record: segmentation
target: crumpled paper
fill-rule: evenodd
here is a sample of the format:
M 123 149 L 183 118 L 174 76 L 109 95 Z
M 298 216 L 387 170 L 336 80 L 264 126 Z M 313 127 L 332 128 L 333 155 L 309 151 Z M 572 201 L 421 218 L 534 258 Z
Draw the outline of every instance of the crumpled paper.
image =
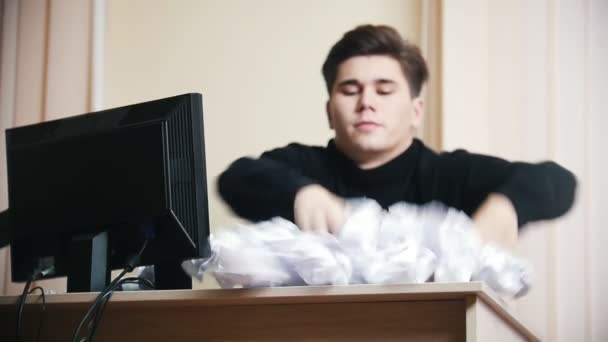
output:
M 497 292 L 512 296 L 521 296 L 527 292 L 531 283 L 531 273 L 529 264 L 492 244 L 483 245 L 469 217 L 462 212 L 435 202 L 421 206 L 400 202 L 384 211 L 375 201 L 367 199 L 349 200 L 348 219 L 336 235 L 303 232 L 291 222 L 280 218 L 254 224 L 244 224 L 222 229 L 210 236 L 211 258 L 188 260 L 181 264 L 186 273 L 201 280 L 205 273 L 213 275 L 222 288 L 303 285 L 390 284 L 422 283 L 427 281 L 450 282 L 483 281 Z

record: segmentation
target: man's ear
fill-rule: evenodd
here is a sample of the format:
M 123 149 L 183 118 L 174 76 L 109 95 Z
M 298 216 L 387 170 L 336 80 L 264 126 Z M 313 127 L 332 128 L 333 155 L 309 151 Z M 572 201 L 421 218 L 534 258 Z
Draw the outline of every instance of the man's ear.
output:
M 420 127 L 424 118 L 425 107 L 424 104 L 425 104 L 423 99 L 422 96 L 418 96 L 412 100 L 412 106 L 413 104 L 412 113 L 412 126 L 416 128 Z
M 330 109 L 330 100 L 327 100 L 326 103 L 326 113 L 329 126 L 329 128 L 333 130 L 334 129 L 333 125 L 331 112 Z

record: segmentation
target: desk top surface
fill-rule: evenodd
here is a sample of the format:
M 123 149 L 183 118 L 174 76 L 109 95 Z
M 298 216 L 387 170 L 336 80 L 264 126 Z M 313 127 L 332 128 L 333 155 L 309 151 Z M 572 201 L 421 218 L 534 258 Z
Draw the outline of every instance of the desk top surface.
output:
M 111 299 L 115 306 L 139 306 L 143 307 L 159 305 L 200 306 L 251 305 L 307 303 L 372 302 L 438 300 L 463 300 L 467 297 L 475 296 L 489 306 L 495 313 L 519 328 L 529 332 L 527 328 L 517 319 L 504 303 L 488 286 L 481 282 L 466 282 L 464 283 L 435 283 L 388 285 L 307 286 L 278 287 L 270 288 L 228 289 L 170 290 L 119 292 L 114 293 Z M 79 305 L 92 303 L 96 297 L 98 293 L 67 293 L 46 295 L 46 305 Z M 14 306 L 19 296 L 0 296 L 0 306 Z M 40 295 L 33 294 L 28 296 L 27 303 L 40 303 Z
M 241 305 L 293 303 L 353 302 L 374 301 L 427 300 L 450 299 L 458 299 L 470 295 L 476 295 L 486 301 L 493 302 L 497 305 L 503 306 L 503 302 L 488 286 L 481 282 L 465 282 L 463 283 L 433 283 L 389 285 L 357 285 L 335 286 L 300 286 L 236 289 L 163 290 L 115 292 L 111 300 L 117 302 L 133 303 L 138 302 L 161 302 L 184 304 L 190 303 L 198 305 L 225 305 L 236 304 Z M 95 299 L 98 293 L 63 293 L 61 294 L 47 294 L 46 299 L 47 304 L 88 303 Z M 0 305 L 14 304 L 19 296 L 0 296 Z M 33 294 L 28 297 L 27 303 L 38 301 L 39 295 Z

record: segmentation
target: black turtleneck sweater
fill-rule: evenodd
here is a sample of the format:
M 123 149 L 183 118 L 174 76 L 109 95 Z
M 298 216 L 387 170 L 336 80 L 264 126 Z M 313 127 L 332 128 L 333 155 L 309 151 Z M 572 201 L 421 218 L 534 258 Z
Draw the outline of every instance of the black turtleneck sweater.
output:
M 573 205 L 576 181 L 572 173 L 553 162 L 532 163 L 510 162 L 498 158 L 470 153 L 463 150 L 438 154 L 425 146 L 420 140 L 414 139 L 412 145 L 403 153 L 387 163 L 374 169 L 362 170 L 337 149 L 332 139 L 326 147 L 307 146 L 295 143 L 263 153 L 258 159 L 244 157 L 235 161 L 218 179 L 218 188 L 223 200 L 240 216 L 254 222 L 280 216 L 292 221 L 295 195 L 304 185 L 319 184 L 339 196 L 345 198 L 367 197 L 375 200 L 385 208 L 395 203 L 403 201 L 418 204 L 439 201 L 450 207 L 458 208 L 471 216 L 490 193 L 502 193 L 511 200 L 517 213 L 519 227 L 531 221 L 555 218 L 565 213 Z

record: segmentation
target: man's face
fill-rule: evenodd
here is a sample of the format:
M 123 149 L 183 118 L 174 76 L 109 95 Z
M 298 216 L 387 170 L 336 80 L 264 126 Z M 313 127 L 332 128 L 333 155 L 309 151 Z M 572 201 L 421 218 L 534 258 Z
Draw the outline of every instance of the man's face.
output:
M 361 160 L 378 155 L 391 155 L 395 156 L 404 151 L 410 145 L 414 128 L 419 126 L 423 115 L 423 102 L 419 97 L 412 99 L 407 81 L 398 62 L 391 57 L 382 55 L 354 56 L 340 64 L 327 106 L 327 110 L 330 126 L 335 132 L 335 139 L 337 146 L 352 158 Z

